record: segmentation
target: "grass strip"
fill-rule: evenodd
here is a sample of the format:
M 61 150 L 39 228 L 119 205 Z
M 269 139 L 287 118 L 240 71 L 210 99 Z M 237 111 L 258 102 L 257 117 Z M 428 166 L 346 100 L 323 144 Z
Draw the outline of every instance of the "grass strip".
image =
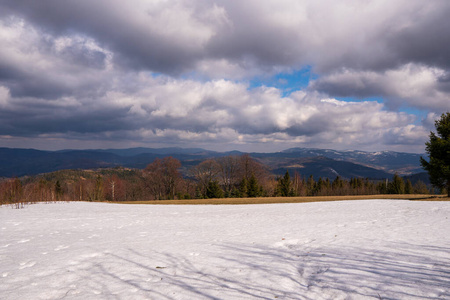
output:
M 172 200 L 162 200 L 136 201 L 116 202 L 114 203 L 129 204 L 140 204 L 163 205 L 233 205 L 256 204 L 294 203 L 324 202 L 331 201 L 359 200 L 380 199 L 396 199 L 422 201 L 450 201 L 450 198 L 444 196 L 428 195 L 416 195 L 406 194 L 404 195 L 369 195 L 347 196 L 325 196 L 303 197 L 277 197 L 255 198 L 231 198 L 209 199 Z

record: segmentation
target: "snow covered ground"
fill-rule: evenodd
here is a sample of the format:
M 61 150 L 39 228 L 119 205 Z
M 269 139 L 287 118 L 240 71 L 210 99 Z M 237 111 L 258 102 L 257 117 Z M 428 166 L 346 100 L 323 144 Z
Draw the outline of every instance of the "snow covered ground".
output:
M 22 209 L 0 208 L 0 299 L 450 299 L 450 202 L 414 202 L 398 200 L 364 200 L 321 203 L 226 206 L 176 206 L 126 205 L 99 203 L 75 203 L 35 204 Z

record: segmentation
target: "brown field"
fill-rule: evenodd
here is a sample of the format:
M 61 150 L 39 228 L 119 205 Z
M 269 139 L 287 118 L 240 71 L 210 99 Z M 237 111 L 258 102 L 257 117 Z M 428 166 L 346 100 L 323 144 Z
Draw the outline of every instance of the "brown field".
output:
M 450 198 L 444 196 L 430 195 L 409 195 L 374 195 L 352 196 L 327 196 L 305 197 L 278 197 L 256 198 L 232 198 L 210 199 L 173 200 L 162 200 L 117 202 L 115 203 L 130 204 L 141 204 L 164 205 L 225 205 L 258 204 L 289 203 L 297 203 L 320 202 L 333 201 L 356 200 L 381 199 L 399 199 L 421 201 L 450 201 Z

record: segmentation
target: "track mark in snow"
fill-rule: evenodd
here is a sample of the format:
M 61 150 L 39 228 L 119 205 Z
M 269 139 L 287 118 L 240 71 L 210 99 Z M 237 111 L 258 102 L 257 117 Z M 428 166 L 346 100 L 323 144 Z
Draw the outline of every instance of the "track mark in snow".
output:
M 70 246 L 60 245 L 54 249 L 54 251 L 58 251 L 69 248 L 69 247 Z
M 2 246 L 2 248 L 6 248 L 10 246 L 10 244 L 5 244 L 7 245 Z
M 87 254 L 80 256 L 83 258 L 91 258 L 103 256 L 103 254 L 101 253 L 90 253 L 92 254 Z
M 298 248 L 299 246 L 299 240 L 295 239 L 291 240 L 284 240 L 284 239 L 280 242 L 278 242 L 274 244 L 275 247 L 280 248 L 286 248 L 291 249 Z
M 4 272 L 3 274 L 2 272 L 2 277 L 4 278 L 8 276 L 10 274 L 8 272 Z
M 31 261 L 29 262 L 24 262 L 20 263 L 20 265 L 19 269 L 23 269 L 33 267 L 36 263 L 35 261 Z
M 30 239 L 25 239 L 18 241 L 18 243 L 26 243 L 30 241 Z
M 71 266 L 75 265 L 79 265 L 80 262 L 76 260 L 70 260 L 72 261 L 68 261 L 68 265 L 72 265 Z
M 152 277 L 154 278 L 149 278 L 145 279 L 145 282 L 148 282 L 153 283 L 161 281 L 163 279 L 160 277 Z

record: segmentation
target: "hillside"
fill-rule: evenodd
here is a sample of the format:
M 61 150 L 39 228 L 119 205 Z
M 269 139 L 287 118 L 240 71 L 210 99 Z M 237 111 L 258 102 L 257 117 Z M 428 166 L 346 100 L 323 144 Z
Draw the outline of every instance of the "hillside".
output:
M 75 150 L 53 151 L 44 151 L 32 149 L 22 149 L 0 148 L 0 177 L 8 177 L 32 175 L 66 169 L 83 169 L 108 168 L 121 166 L 131 168 L 144 168 L 155 159 L 171 156 L 181 161 L 182 165 L 182 171 L 185 175 L 190 167 L 196 165 L 205 159 L 210 158 L 231 155 L 238 155 L 243 153 L 238 151 L 226 152 L 218 152 L 197 148 L 146 148 Z M 269 171 L 277 175 L 281 175 L 287 170 L 298 172 L 304 176 L 312 175 L 317 178 L 322 177 L 334 178 L 338 175 L 345 178 L 360 177 L 377 179 L 390 177 L 396 172 L 402 175 L 409 175 L 422 172 L 419 162 L 419 154 L 392 152 L 339 151 L 333 150 L 299 148 L 293 148 L 281 152 L 267 153 L 250 153 L 251 156 L 267 166 Z

